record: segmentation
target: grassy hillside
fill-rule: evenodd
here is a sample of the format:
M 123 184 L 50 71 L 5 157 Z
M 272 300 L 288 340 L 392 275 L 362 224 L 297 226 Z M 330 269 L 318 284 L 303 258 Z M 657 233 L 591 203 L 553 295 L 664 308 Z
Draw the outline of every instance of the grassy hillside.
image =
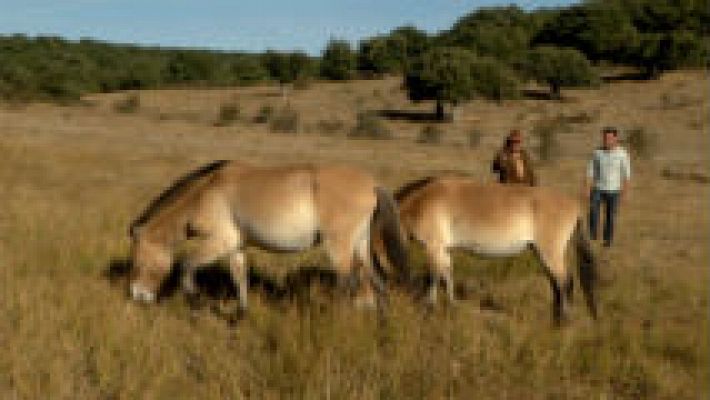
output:
M 207 90 L 146 91 L 85 96 L 81 105 L 67 107 L 39 104 L 21 106 L 0 103 L 0 307 L 0 398 L 36 399 L 313 398 L 373 399 L 378 398 L 533 398 L 698 398 L 708 394 L 708 249 L 709 217 L 708 100 L 703 90 L 704 72 L 668 73 L 655 82 L 615 82 L 594 91 L 570 91 L 565 102 L 529 99 L 496 103 L 475 101 L 460 108 L 456 122 L 436 125 L 438 141 L 419 134 L 429 123 L 412 121 L 432 109 L 432 104 L 409 104 L 398 79 L 317 84 L 289 93 L 288 100 L 298 133 L 270 132 L 285 103 L 278 86 Z M 209 307 L 192 311 L 178 293 L 156 306 L 143 307 L 128 300 L 121 271 L 128 249 L 127 226 L 145 204 L 175 178 L 208 160 L 231 157 L 270 165 L 292 161 L 341 162 L 363 167 L 393 189 L 408 180 L 437 171 L 459 170 L 490 181 L 489 160 L 510 127 L 522 127 L 535 156 L 538 140 L 532 132 L 552 131 L 558 145 L 554 161 L 538 163 L 541 183 L 575 195 L 579 191 L 587 155 L 597 143 L 600 126 L 615 124 L 631 137 L 647 139 L 649 159 L 635 159 L 632 189 L 622 205 L 617 246 L 610 250 L 597 249 L 601 258 L 600 321 L 591 322 L 577 293 L 570 325 L 557 331 L 550 325 L 550 293 L 547 281 L 530 257 L 492 261 L 459 254 L 454 267 L 461 299 L 457 306 L 428 313 L 405 293 L 394 290 L 386 317 L 356 309 L 324 280 L 310 282 L 305 272 L 327 267 L 320 251 L 296 255 L 250 254 L 253 277 L 248 318 L 232 328 L 222 315 L 234 301 L 228 290 L 211 298 Z M 401 118 L 376 122 L 392 133 L 392 140 L 349 139 L 359 113 L 375 110 Z M 276 111 L 263 124 L 253 120 L 268 107 Z M 290 282 L 304 282 L 289 291 L 273 290 Z M 421 268 L 421 257 L 415 257 L 413 268 Z

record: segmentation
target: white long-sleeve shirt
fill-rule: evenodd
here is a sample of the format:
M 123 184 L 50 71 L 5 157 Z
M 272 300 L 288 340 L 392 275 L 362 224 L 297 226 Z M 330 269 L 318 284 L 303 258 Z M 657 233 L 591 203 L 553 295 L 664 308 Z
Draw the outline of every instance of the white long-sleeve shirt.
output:
M 628 154 L 626 150 L 620 146 L 608 150 L 601 148 L 594 151 L 592 159 L 588 162 L 587 175 L 593 182 L 593 187 L 598 190 L 607 191 L 619 191 L 622 187 L 623 182 L 630 179 L 631 173 L 630 162 Z

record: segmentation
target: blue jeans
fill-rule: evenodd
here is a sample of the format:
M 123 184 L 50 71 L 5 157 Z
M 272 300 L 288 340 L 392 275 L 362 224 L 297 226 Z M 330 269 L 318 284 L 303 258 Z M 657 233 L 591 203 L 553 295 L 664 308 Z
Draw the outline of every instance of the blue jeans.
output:
M 610 246 L 612 241 L 614 230 L 614 221 L 619 202 L 620 191 L 605 191 L 594 189 L 591 191 L 590 202 L 589 225 L 591 239 L 595 240 L 597 237 L 598 220 L 602 203 L 604 204 L 605 212 L 605 219 L 603 233 L 603 238 L 606 246 Z

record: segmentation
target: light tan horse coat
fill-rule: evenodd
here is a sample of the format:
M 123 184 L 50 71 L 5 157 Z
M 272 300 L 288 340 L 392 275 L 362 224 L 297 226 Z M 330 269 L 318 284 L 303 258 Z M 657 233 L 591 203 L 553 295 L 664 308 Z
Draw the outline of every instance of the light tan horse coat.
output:
M 449 300 L 454 301 L 454 287 L 450 251 L 458 248 L 472 251 L 478 254 L 496 256 L 508 256 L 517 254 L 532 246 L 547 273 L 553 289 L 553 314 L 556 321 L 560 320 L 564 313 L 564 301 L 563 292 L 571 293 L 572 278 L 565 262 L 565 250 L 572 239 L 579 254 L 580 270 L 580 279 L 591 314 L 597 316 L 592 289 L 594 260 L 589 246 L 580 227 L 581 205 L 577 200 L 547 188 L 516 185 L 488 184 L 478 183 L 470 178 L 450 176 L 425 178 L 405 185 L 395 196 L 399 205 L 401 223 L 407 236 L 423 245 L 428 258 L 428 264 L 431 269 L 432 280 L 429 290 L 429 301 L 436 302 L 438 282 L 443 281 Z
M 196 292 L 192 274 L 196 268 L 222 258 L 227 258 L 232 277 L 238 287 L 240 307 L 245 310 L 247 285 L 244 249 L 250 245 L 273 251 L 298 251 L 308 249 L 322 242 L 339 277 L 348 277 L 356 273 L 363 284 L 367 301 L 373 302 L 372 290 L 382 293 L 382 286 L 372 264 L 370 248 L 371 226 L 375 220 L 385 236 L 394 240 L 402 236 L 389 234 L 398 230 L 396 205 L 387 191 L 377 186 L 373 177 L 357 169 L 340 166 L 289 165 L 274 167 L 261 167 L 234 161 L 219 161 L 192 172 L 178 181 L 153 202 L 131 226 L 133 269 L 130 290 L 135 299 L 150 301 L 155 299 L 160 286 L 170 271 L 178 245 L 188 240 L 193 244 L 183 258 L 182 288 L 190 295 Z M 388 244 L 395 254 L 404 252 L 402 243 L 390 240 Z

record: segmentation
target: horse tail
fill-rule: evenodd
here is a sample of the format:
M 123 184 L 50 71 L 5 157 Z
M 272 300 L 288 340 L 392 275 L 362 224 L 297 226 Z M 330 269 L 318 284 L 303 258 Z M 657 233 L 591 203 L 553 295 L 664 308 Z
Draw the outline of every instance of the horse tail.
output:
M 597 309 L 595 297 L 595 286 L 597 278 L 597 262 L 589 241 L 585 233 L 583 222 L 580 218 L 577 222 L 573 235 L 573 239 L 577 255 L 578 268 L 579 278 L 581 286 L 589 312 L 593 319 L 597 319 Z
M 372 252 L 373 263 L 378 268 L 379 272 L 388 275 L 383 269 L 382 261 L 385 261 L 378 255 L 386 255 L 387 261 L 396 273 L 398 280 L 400 280 L 408 278 L 408 253 L 406 243 L 406 239 L 401 226 L 397 204 L 392 195 L 387 189 L 380 187 L 376 187 L 377 204 L 372 220 L 370 237 Z

